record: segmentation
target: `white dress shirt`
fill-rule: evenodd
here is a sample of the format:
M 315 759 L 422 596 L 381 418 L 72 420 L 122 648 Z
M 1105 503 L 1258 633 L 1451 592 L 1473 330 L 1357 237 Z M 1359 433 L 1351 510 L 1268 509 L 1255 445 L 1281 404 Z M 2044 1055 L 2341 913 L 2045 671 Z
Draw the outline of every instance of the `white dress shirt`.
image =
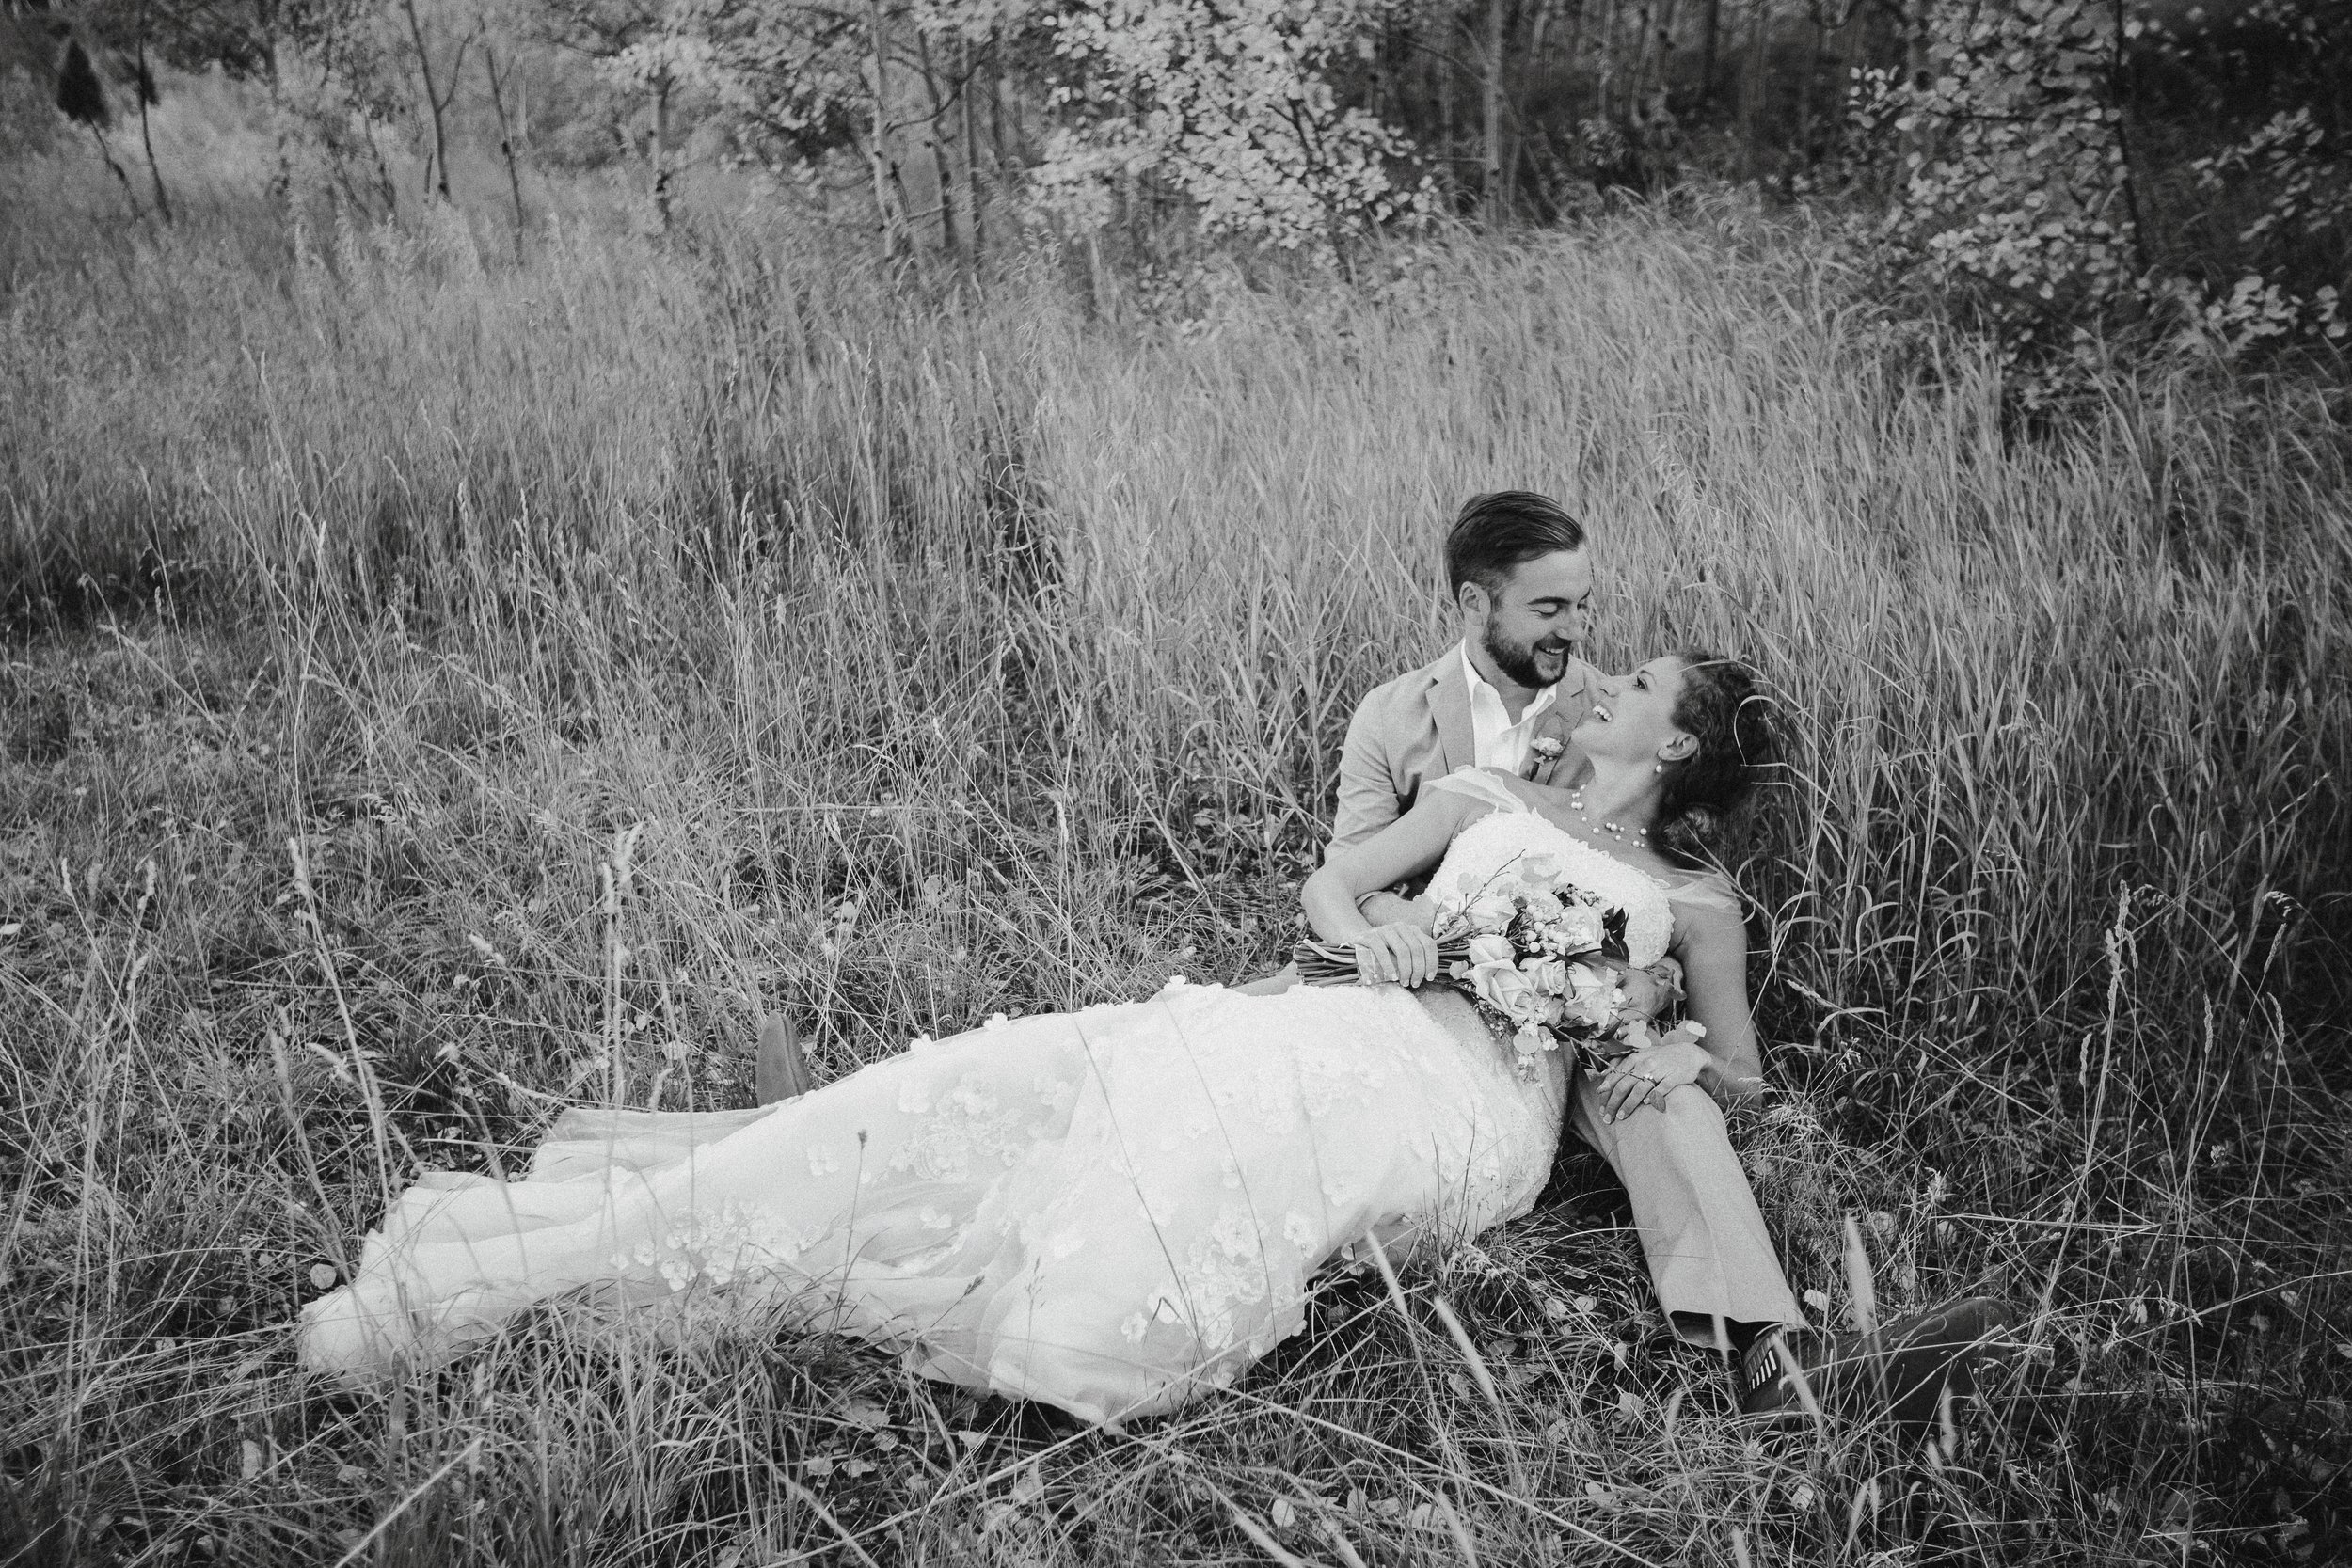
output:
M 1555 703 L 1557 686 L 1543 688 L 1527 705 L 1515 724 L 1500 691 L 1486 679 L 1470 658 L 1465 641 L 1459 652 L 1470 692 L 1476 766 L 1504 769 L 1515 775 L 1523 774 L 1537 718 Z

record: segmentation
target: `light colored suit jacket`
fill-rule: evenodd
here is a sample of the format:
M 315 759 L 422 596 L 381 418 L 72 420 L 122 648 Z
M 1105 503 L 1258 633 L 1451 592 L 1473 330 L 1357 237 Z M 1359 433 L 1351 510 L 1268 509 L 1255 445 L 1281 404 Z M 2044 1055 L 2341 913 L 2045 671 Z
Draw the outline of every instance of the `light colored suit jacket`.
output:
M 1451 646 L 1433 663 L 1373 689 L 1358 706 L 1343 742 L 1332 847 L 1360 843 L 1410 809 L 1423 783 L 1476 762 L 1470 690 L 1458 647 Z M 1562 743 L 1563 753 L 1551 763 L 1536 765 L 1536 783 L 1574 783 L 1589 764 L 1567 737 L 1597 699 L 1598 672 L 1579 658 L 1571 663 L 1552 705 L 1538 719 L 1535 738 L 1549 737 Z

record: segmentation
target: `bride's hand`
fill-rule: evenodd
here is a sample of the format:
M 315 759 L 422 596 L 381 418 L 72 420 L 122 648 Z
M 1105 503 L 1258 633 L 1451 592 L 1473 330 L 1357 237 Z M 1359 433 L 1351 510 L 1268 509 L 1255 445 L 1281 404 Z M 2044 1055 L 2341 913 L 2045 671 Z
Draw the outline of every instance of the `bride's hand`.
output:
M 1661 1105 L 1671 1091 L 1696 1083 L 1712 1059 L 1704 1047 L 1689 1040 L 1657 1044 L 1629 1053 L 1614 1062 L 1600 1079 L 1597 1086 L 1603 1122 L 1620 1121 L 1645 1105 Z
M 1416 987 L 1434 979 L 1440 970 L 1437 942 L 1427 928 L 1405 920 L 1375 927 L 1350 942 L 1361 983 L 1383 981 Z

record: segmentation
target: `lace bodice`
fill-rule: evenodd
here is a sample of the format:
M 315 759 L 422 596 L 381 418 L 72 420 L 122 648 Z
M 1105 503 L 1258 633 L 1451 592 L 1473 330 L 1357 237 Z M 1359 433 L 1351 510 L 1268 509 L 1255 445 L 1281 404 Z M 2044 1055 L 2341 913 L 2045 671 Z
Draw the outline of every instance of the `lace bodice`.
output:
M 1738 910 L 1737 895 L 1719 878 L 1698 877 L 1667 881 L 1586 844 L 1547 819 L 1494 771 L 1466 767 L 1426 786 L 1466 796 L 1493 808 L 1457 832 L 1429 887 L 1438 897 L 1472 891 L 1516 861 L 1518 875 L 1527 876 L 1527 863 L 1548 856 L 1559 863 L 1558 879 L 1591 892 L 1626 911 L 1629 959 L 1635 968 L 1657 963 L 1672 945 L 1677 905 Z

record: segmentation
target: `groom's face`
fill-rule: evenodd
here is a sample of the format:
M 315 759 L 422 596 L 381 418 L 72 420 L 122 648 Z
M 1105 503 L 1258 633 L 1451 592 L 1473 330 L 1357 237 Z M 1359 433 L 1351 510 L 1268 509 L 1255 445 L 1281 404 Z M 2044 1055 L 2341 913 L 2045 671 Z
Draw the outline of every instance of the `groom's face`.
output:
M 1541 689 L 1561 681 L 1576 648 L 1590 636 L 1594 577 L 1589 550 L 1581 548 L 1543 555 L 1521 563 L 1491 593 L 1464 591 L 1473 624 L 1470 629 L 1486 654 L 1502 673 L 1523 688 Z

